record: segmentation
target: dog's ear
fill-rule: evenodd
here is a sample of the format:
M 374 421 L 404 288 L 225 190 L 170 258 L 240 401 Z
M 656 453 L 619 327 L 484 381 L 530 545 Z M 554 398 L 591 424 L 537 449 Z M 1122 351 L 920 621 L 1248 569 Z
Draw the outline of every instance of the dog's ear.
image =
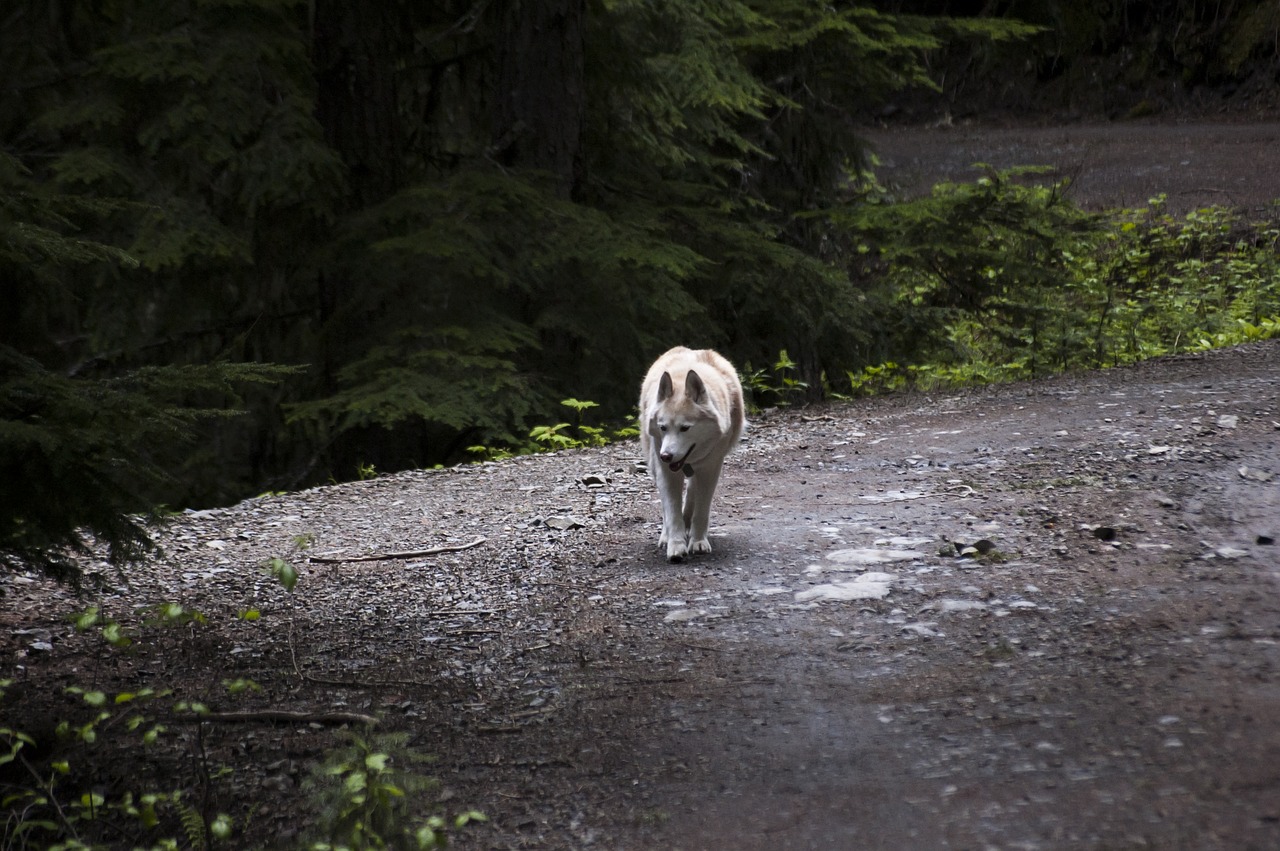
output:
M 660 403 L 671 397 L 674 392 L 672 379 L 669 372 L 664 372 L 660 380 L 658 388 L 658 402 Z
M 685 388 L 686 395 L 695 403 L 701 403 L 705 400 L 707 393 L 705 385 L 697 372 L 690 369 L 686 377 Z

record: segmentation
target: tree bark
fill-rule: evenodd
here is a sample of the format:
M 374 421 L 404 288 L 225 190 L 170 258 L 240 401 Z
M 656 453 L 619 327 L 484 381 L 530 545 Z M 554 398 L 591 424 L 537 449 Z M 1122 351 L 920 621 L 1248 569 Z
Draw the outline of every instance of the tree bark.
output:
M 409 49 L 412 29 L 405 5 L 397 0 L 371 0 L 361 3 L 349 3 L 342 0 L 314 0 L 313 56 L 318 83 L 316 111 L 328 143 L 339 153 L 348 170 L 356 206 L 366 206 L 389 197 L 402 186 L 405 174 L 405 138 L 400 111 L 397 66 Z
M 554 174 L 563 197 L 574 197 L 586 179 L 582 152 L 586 110 L 584 33 L 586 0 L 503 0 L 495 5 L 499 17 L 497 42 L 498 86 L 494 116 L 493 157 L 504 166 L 543 170 Z

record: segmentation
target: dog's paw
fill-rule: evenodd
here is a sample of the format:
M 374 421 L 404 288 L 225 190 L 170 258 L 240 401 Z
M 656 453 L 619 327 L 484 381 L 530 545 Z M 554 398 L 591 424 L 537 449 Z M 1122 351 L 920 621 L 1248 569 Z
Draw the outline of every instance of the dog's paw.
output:
M 689 552 L 689 548 L 683 540 L 669 542 L 667 546 L 667 557 L 669 562 L 674 563 L 682 562 Z
M 712 548 L 708 539 L 704 538 L 699 540 L 694 541 L 689 545 L 688 550 L 690 554 L 704 554 L 712 552 Z

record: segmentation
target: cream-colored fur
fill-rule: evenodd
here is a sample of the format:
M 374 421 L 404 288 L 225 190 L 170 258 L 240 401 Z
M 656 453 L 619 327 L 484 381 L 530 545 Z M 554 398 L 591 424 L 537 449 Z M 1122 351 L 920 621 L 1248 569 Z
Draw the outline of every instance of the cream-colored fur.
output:
M 740 381 L 732 364 L 714 351 L 675 347 L 660 356 L 647 373 L 642 386 L 639 405 L 642 450 L 657 484 L 663 507 L 663 522 L 659 545 L 666 547 L 668 560 L 679 561 L 688 554 L 711 552 L 708 534 L 710 508 L 725 457 L 739 441 L 744 425 L 744 402 Z

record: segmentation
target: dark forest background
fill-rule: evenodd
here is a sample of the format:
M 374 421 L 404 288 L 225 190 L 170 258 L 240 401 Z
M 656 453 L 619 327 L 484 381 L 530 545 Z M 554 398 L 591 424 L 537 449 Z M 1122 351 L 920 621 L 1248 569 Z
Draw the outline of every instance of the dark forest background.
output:
M 1273 0 L 1141 0 L 816 3 L 799 0 L 374 0 L 356 4 L 322 0 L 13 0 L 0 11 L 0 547 L 10 565 L 32 560 L 72 569 L 58 554 L 88 527 L 125 559 L 147 546 L 133 511 L 221 504 L 262 492 L 467 459 L 467 447 L 527 445 L 530 427 L 562 419 L 565 396 L 596 401 L 602 423 L 628 417 L 644 366 L 673 343 L 717 347 L 744 369 L 786 360 L 790 388 L 818 398 L 831 386 L 824 378 L 918 356 L 942 309 L 978 309 L 993 292 L 982 288 L 902 300 L 903 277 L 884 274 L 883 258 L 913 230 L 875 177 L 858 129 L 881 119 L 1017 109 L 1107 111 L 1177 106 L 1176 98 L 1277 85 L 1280 9 Z M 1050 193 L 1034 202 L 1064 234 L 1088 225 Z M 1097 90 L 1098 68 L 1115 84 Z

